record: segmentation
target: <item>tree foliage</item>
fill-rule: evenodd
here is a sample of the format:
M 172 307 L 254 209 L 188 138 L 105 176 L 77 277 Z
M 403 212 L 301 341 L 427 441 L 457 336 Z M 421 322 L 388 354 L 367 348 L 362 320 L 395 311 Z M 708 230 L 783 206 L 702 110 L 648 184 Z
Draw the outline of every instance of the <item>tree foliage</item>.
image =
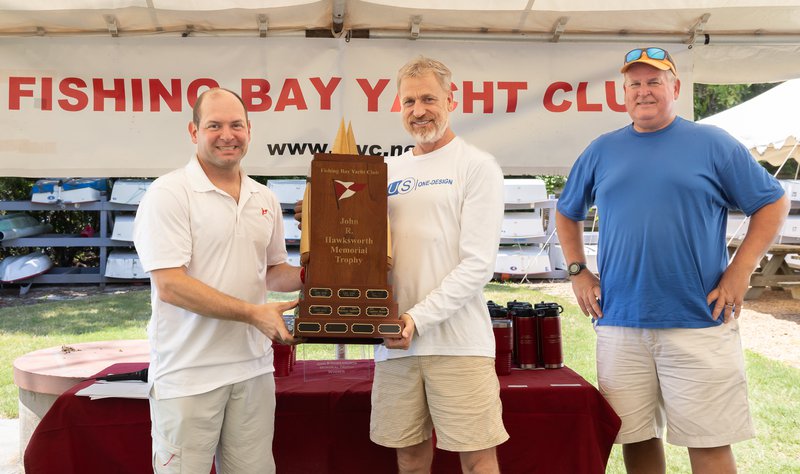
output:
M 765 161 L 759 161 L 760 164 L 766 168 L 769 173 L 779 179 L 798 179 L 798 162 L 792 158 L 787 160 L 782 167 L 775 166 L 770 164 Z
M 694 83 L 694 119 L 699 120 L 718 113 L 748 100 L 766 91 L 780 83 L 739 84 L 725 85 L 715 85 Z

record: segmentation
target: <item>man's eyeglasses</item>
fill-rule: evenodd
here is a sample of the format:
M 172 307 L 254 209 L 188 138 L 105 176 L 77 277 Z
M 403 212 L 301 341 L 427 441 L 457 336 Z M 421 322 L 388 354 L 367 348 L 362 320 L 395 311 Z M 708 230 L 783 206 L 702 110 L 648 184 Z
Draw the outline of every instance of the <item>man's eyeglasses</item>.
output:
M 635 61 L 639 60 L 644 56 L 652 60 L 663 62 L 677 76 L 677 71 L 673 60 L 667 51 L 661 48 L 655 47 L 650 47 L 648 48 L 640 48 L 634 49 L 628 52 L 625 57 L 625 62 L 623 67 Z

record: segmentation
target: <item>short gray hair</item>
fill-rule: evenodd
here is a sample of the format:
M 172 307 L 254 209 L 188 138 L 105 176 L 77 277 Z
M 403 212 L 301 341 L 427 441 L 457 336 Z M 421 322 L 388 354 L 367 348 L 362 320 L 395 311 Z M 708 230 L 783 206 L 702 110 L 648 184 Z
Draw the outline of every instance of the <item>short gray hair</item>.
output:
M 431 71 L 444 91 L 451 92 L 451 83 L 452 73 L 443 63 L 437 60 L 423 56 L 419 56 L 405 64 L 398 72 L 397 79 L 398 92 L 403 78 L 418 77 L 426 74 Z

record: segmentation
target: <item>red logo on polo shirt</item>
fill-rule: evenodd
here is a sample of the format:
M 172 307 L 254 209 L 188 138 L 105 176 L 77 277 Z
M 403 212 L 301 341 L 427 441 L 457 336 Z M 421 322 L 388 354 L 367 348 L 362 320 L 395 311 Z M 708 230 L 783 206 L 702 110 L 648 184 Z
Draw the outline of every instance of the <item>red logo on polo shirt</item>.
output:
M 337 180 L 333 180 L 335 193 L 338 201 L 351 197 L 357 192 L 365 188 L 367 184 L 363 183 L 346 182 Z
M 268 214 L 268 209 L 262 208 L 261 209 L 261 215 L 263 216 Z

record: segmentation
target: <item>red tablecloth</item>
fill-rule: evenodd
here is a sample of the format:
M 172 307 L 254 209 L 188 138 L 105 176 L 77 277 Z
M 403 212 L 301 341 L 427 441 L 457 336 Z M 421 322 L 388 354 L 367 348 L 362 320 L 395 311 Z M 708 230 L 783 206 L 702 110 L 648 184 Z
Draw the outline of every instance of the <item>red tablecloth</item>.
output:
M 512 438 L 497 449 L 503 473 L 603 473 L 620 420 L 595 388 L 567 367 L 559 370 L 517 371 L 500 378 L 505 426 Z M 277 400 L 274 451 L 278 474 L 366 473 L 396 473 L 394 451 L 371 443 L 368 436 L 371 378 L 349 379 L 326 374 L 331 364 L 298 361 L 292 376 L 277 378 Z M 147 400 L 115 399 L 91 400 L 74 394 L 92 382 L 83 382 L 60 396 L 34 432 L 24 456 L 26 473 L 150 473 L 150 425 Z M 434 460 L 434 473 L 460 472 L 457 454 L 437 450 Z M 115 364 L 99 374 L 128 372 L 143 368 L 147 364 Z M 362 371 L 371 366 L 372 361 L 359 361 Z

